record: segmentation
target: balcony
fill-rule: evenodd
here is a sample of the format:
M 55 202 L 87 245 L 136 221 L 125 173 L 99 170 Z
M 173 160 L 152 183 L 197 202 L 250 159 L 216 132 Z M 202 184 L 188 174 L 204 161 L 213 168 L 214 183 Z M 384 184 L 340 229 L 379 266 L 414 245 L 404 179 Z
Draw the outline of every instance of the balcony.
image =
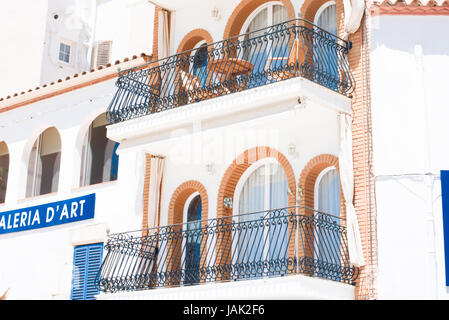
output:
M 234 283 L 238 281 L 281 277 L 286 281 L 292 276 L 301 274 L 311 278 L 319 278 L 353 285 L 358 276 L 359 269 L 350 265 L 348 255 L 346 229 L 338 217 L 298 206 L 240 215 L 231 216 L 111 235 L 105 246 L 106 254 L 97 278 L 102 293 L 112 293 L 148 290 L 173 287 L 183 287 L 213 283 Z
M 131 69 L 120 71 L 116 82 L 117 90 L 107 110 L 107 118 L 110 123 L 116 123 L 226 95 L 244 91 L 297 77 L 301 77 L 346 96 L 350 97 L 355 86 L 346 58 L 351 44 L 303 19 L 294 19 L 286 22 L 203 46 Z

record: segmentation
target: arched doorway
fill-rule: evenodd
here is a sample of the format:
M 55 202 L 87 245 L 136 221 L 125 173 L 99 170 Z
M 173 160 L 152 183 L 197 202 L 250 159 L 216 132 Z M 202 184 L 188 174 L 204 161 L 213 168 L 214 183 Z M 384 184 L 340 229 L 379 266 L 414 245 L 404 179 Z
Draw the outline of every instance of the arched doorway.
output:
M 290 37 L 283 35 L 279 35 L 275 36 L 267 35 L 267 27 L 276 25 L 288 20 L 288 15 L 287 10 L 281 2 L 275 1 L 266 3 L 260 6 L 255 10 L 251 14 L 244 23 L 240 34 L 243 34 L 242 40 L 243 54 L 243 59 L 249 61 L 253 64 L 252 73 L 258 76 L 250 77 L 247 85 L 249 88 L 257 86 L 267 82 L 266 70 L 271 69 L 278 69 L 287 61 L 279 58 L 288 56 L 289 41 Z
M 201 223 L 202 211 L 202 207 L 201 196 L 196 192 L 186 201 L 185 210 L 185 230 L 186 234 L 185 239 L 185 266 L 184 271 L 185 275 L 184 280 L 184 284 L 187 285 L 196 284 L 200 282 L 199 271 L 201 260 L 201 239 L 202 241 L 201 233 L 202 227 Z
M 335 47 L 336 46 L 327 45 L 324 39 L 331 40 L 338 44 L 337 31 L 337 13 L 335 1 L 328 1 L 319 8 L 315 14 L 314 23 L 318 28 L 315 27 L 314 52 L 314 65 L 317 66 L 315 75 L 316 81 L 324 82 L 327 87 L 334 90 L 338 89 L 339 78 L 338 57 L 338 52 Z
M 318 213 L 314 214 L 316 223 L 314 233 L 314 260 L 319 263 L 325 263 L 331 267 L 329 269 L 334 271 L 329 271 L 323 274 L 319 274 L 320 277 L 330 278 L 336 280 L 341 279 L 341 272 L 338 268 L 341 264 L 341 252 L 342 248 L 341 241 L 341 235 L 337 232 L 331 232 L 338 226 L 340 226 L 340 181 L 338 171 L 334 166 L 330 166 L 321 171 L 316 180 L 314 193 L 315 209 Z M 319 212 L 327 213 L 326 218 Z M 333 228 L 328 227 L 333 225 Z

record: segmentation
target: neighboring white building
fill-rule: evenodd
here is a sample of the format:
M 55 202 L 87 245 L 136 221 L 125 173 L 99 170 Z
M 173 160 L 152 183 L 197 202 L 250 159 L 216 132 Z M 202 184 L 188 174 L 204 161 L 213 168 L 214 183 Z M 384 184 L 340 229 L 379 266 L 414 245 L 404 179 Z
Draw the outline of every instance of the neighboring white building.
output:
M 449 65 L 449 48 L 442 40 L 449 21 L 449 3 L 375 3 L 314 0 L 294 1 L 235 0 L 231 1 L 167 0 L 117 2 L 113 1 L 82 1 L 48 1 L 41 76 L 46 86 L 0 99 L 0 256 L 9 258 L 0 260 L 0 295 L 9 287 L 8 299 L 360 299 L 446 299 L 443 215 L 439 178 L 447 158 L 444 148 L 444 77 Z M 99 68 L 94 44 L 98 41 L 112 41 L 108 64 Z
M 447 123 L 446 75 L 449 70 L 449 45 L 447 41 L 441 41 L 449 27 L 449 11 L 446 3 L 435 3 L 431 1 L 420 6 L 414 1 L 408 7 L 403 4 L 390 5 L 385 2 L 375 6 L 371 20 L 371 37 L 370 46 L 372 118 L 374 166 L 373 171 L 376 181 L 377 228 L 378 250 L 378 299 L 448 299 L 446 266 L 449 261 L 444 252 L 442 194 L 440 171 L 449 169 L 449 154 L 446 146 L 449 133 Z
M 31 0 L 23 0 L 14 2 L 1 4 L 5 29 L 0 35 L 1 42 L 6 44 L 5 50 L 0 55 L 2 61 L 10 61 L 0 67 L 4 76 L 0 86 L 0 96 L 3 97 L 18 92 L 31 90 L 82 72 L 115 63 L 115 61 L 143 53 L 151 53 L 153 42 L 153 26 L 154 6 L 145 0 Z

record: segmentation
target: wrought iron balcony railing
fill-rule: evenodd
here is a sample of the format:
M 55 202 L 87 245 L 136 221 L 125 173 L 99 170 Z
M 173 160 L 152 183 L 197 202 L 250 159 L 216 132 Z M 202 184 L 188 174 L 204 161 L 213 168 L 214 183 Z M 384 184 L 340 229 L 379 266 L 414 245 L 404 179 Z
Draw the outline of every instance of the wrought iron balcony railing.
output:
M 349 97 L 354 88 L 354 81 L 349 68 L 347 58 L 350 43 L 302 19 L 295 19 L 286 22 L 203 46 L 131 69 L 120 71 L 116 82 L 117 90 L 107 110 L 107 117 L 111 124 L 196 102 L 253 88 L 296 77 L 303 77 Z
M 216 282 L 221 282 L 300 274 L 353 284 L 358 276 L 359 269 L 350 265 L 348 255 L 346 229 L 342 224 L 340 218 L 303 207 L 290 207 L 261 212 L 199 221 L 125 233 L 111 235 L 105 246 L 106 254 L 97 277 L 101 292 L 112 292 L 146 290 L 161 287 L 183 286 Z

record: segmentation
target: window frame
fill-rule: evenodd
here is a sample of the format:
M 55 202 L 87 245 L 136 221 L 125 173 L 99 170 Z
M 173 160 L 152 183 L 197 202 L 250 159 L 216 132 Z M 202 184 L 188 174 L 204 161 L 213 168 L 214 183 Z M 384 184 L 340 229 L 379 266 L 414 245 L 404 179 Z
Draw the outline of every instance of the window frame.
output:
M 108 138 L 106 133 L 104 137 L 107 140 L 105 145 L 105 149 L 101 150 L 103 153 L 103 161 L 102 172 L 103 170 L 102 178 L 100 182 L 91 183 L 92 175 L 92 169 L 93 153 L 90 147 L 91 142 L 93 125 L 96 120 L 105 115 L 104 112 L 93 118 L 88 127 L 84 135 L 82 142 L 80 157 L 81 157 L 80 166 L 80 174 L 78 183 L 79 187 L 86 187 L 95 185 L 103 183 L 113 182 L 118 180 L 118 167 L 117 170 L 117 175 L 116 179 L 111 179 L 110 177 L 112 166 L 112 159 L 114 151 L 111 155 L 111 167 L 109 171 L 109 178 L 107 179 L 104 178 L 104 174 L 106 150 L 107 144 L 110 140 L 114 145 L 113 149 L 115 149 L 115 144 L 121 144 Z M 106 126 L 109 124 L 105 124 L 97 127 Z M 119 155 L 117 153 L 117 158 L 119 159 Z M 120 164 L 118 159 L 117 163 Z
M 58 192 L 59 188 L 60 174 L 61 165 L 62 149 L 62 141 L 60 133 L 56 127 L 52 126 L 52 127 L 48 127 L 39 134 L 34 141 L 29 152 L 28 162 L 26 168 L 27 172 L 25 192 L 25 197 L 29 198 L 46 195 Z M 53 185 L 53 180 L 55 179 L 54 170 L 52 177 L 52 189 L 56 190 L 45 193 L 42 193 L 41 187 L 42 187 L 42 182 L 43 176 L 41 167 L 40 177 L 38 180 L 38 170 L 39 164 L 42 160 L 41 157 L 43 136 L 45 132 L 53 127 L 56 133 L 59 141 L 59 151 L 55 153 L 59 153 L 59 160 L 57 156 L 54 164 L 58 162 L 58 177 L 55 185 Z M 30 171 L 30 162 L 33 155 L 33 149 L 36 144 L 36 150 L 34 156 L 33 166 L 32 173 L 32 181 L 29 181 L 30 177 L 29 173 Z M 39 188 L 39 193 L 37 193 L 37 183 L 41 184 Z M 30 193 L 27 192 L 30 187 Z M 29 186 L 28 183 L 32 184 Z
M 76 43 L 72 41 L 68 40 L 64 38 L 59 39 L 58 55 L 57 57 L 59 65 L 73 67 L 74 65 L 74 55 L 76 48 Z M 67 63 L 65 60 L 61 60 L 60 58 L 61 50 L 61 44 L 62 44 L 69 47 L 69 60 Z
M 288 181 L 287 174 L 284 167 L 282 165 L 278 160 L 274 158 L 268 157 L 259 160 L 255 162 L 246 169 L 242 174 L 235 188 L 234 194 L 233 198 L 232 217 L 233 222 L 238 223 L 239 221 L 238 219 L 240 214 L 250 214 L 251 212 L 240 213 L 239 211 L 240 203 L 240 195 L 242 191 L 244 186 L 248 179 L 255 171 L 264 166 L 269 166 L 270 164 L 274 164 L 278 165 L 281 170 L 283 170 L 287 184 L 288 186 Z M 271 183 L 270 174 L 266 174 L 264 183 L 264 211 L 270 210 L 271 203 L 270 202 Z M 235 252 L 238 250 L 239 242 L 233 242 L 231 248 L 231 252 Z M 269 246 L 265 246 L 262 253 L 263 257 L 267 257 L 269 254 Z M 233 259 L 232 264 L 236 263 L 238 259 L 238 255 L 233 255 Z M 268 230 L 263 229 L 263 236 L 267 237 Z M 287 208 L 288 206 L 288 199 L 287 201 Z

